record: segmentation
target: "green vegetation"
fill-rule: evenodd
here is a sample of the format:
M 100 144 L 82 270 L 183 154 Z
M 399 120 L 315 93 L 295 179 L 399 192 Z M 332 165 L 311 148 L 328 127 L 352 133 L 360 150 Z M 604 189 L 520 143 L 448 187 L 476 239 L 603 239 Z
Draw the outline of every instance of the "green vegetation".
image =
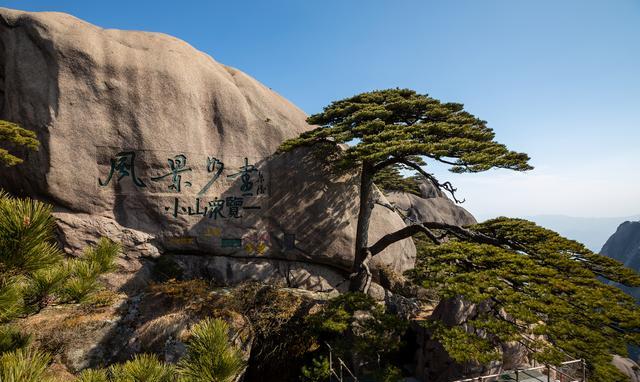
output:
M 12 351 L 17 349 L 21 349 L 26 348 L 30 344 L 31 340 L 31 336 L 22 332 L 16 328 L 10 325 L 2 325 L 0 328 L 0 354 Z
M 235 323 L 236 331 L 234 338 L 241 342 L 251 338 L 251 359 L 245 375 L 247 380 L 296 380 L 302 376 L 308 380 L 322 378 L 328 371 L 328 361 L 321 358 L 327 355 L 327 342 L 335 349 L 335 355 L 343 358 L 347 362 L 367 363 L 362 372 L 374 379 L 390 373 L 396 360 L 397 351 L 402 343 L 399 337 L 406 332 L 408 323 L 388 312 L 369 297 L 360 293 L 348 293 L 325 302 L 312 299 L 301 293 L 268 285 L 249 283 L 230 289 L 214 289 L 203 280 L 171 281 L 150 286 L 150 293 L 172 298 L 169 304 L 180 303 L 189 305 L 189 315 L 221 318 Z M 183 370 L 183 363 L 194 364 L 187 356 L 178 363 L 179 370 Z M 191 345 L 194 341 L 193 336 L 188 346 L 195 350 L 199 348 Z M 197 354 L 205 354 L 204 350 L 198 350 Z
M 0 120 L 0 146 L 5 146 L 0 148 L 0 165 L 9 166 L 13 166 L 22 163 L 24 160 L 15 155 L 10 153 L 10 150 L 13 150 L 22 148 L 35 151 L 40 147 L 35 132 L 25 129 L 14 123 L 2 120 Z
M 176 371 L 175 366 L 161 362 L 157 356 L 149 354 L 138 354 L 131 360 L 121 364 L 114 364 L 108 368 L 95 370 L 89 369 L 81 372 L 76 382 L 172 382 L 176 382 Z
M 183 381 L 190 382 L 210 381 L 215 382 L 231 382 L 244 369 L 245 365 L 239 350 L 229 343 L 228 332 L 228 326 L 224 320 L 208 318 L 198 323 L 192 330 L 192 336 L 188 344 L 186 355 L 180 360 L 178 368 Z
M 37 350 L 26 348 L 3 353 L 0 357 L 0 381 L 7 382 L 54 382 L 45 375 L 46 369 L 50 361 L 50 356 Z
M 464 110 L 461 103 L 443 103 L 433 98 L 408 89 L 389 89 L 361 94 L 332 103 L 321 112 L 308 118 L 308 122 L 321 126 L 281 145 L 281 151 L 288 151 L 300 146 L 350 143 L 350 147 L 331 158 L 339 168 L 358 168 L 361 175 L 359 200 L 360 204 L 354 252 L 353 276 L 350 286 L 351 291 L 365 291 L 369 288 L 372 276 L 368 264 L 381 246 L 369 243 L 368 230 L 373 204 L 373 187 L 375 175 L 389 166 L 402 165 L 416 171 L 439 188 L 450 193 L 455 198 L 455 189 L 449 182 L 441 183 L 431 174 L 423 170 L 424 158 L 450 166 L 450 171 L 458 173 L 480 172 L 495 168 L 501 168 L 523 171 L 533 168 L 528 164 L 529 157 L 525 154 L 510 151 L 503 145 L 495 141 L 493 131 L 482 121 Z M 385 238 L 389 244 L 407 237 L 401 234 Z
M 303 366 L 301 372 L 303 381 L 312 382 L 321 382 L 328 381 L 331 375 L 331 372 L 329 360 L 326 356 L 319 356 L 321 357 L 311 359 L 311 364 L 307 366 Z
M 68 260 L 54 242 L 54 219 L 51 214 L 52 206 L 33 200 L 13 198 L 0 190 L 0 380 L 17 382 L 48 381 L 45 371 L 50 359 L 49 355 L 32 347 L 29 335 L 22 332 L 10 324 L 13 320 L 36 312 L 48 305 L 54 303 L 80 302 L 92 296 L 102 288 L 97 276 L 114 269 L 114 261 L 120 250 L 119 245 L 107 239 L 100 240 L 97 245 L 86 249 L 83 257 Z
M 377 381 L 385 380 L 385 376 L 393 367 L 394 357 L 402 343 L 401 338 L 408 326 L 408 322 L 391 313 L 386 312 L 384 306 L 379 305 L 370 297 L 361 293 L 346 293 L 331 300 L 318 312 L 307 317 L 306 323 L 313 335 L 318 346 L 318 351 L 321 355 L 326 353 L 325 343 L 330 345 L 333 350 L 334 355 L 350 363 L 349 367 L 362 375 L 373 377 Z M 310 365 L 303 368 L 303 374 L 310 380 L 321 377 L 326 371 L 325 361 L 320 357 L 312 361 Z
M 83 302 L 101 287 L 98 278 L 101 274 L 113 271 L 115 267 L 115 259 L 120 251 L 120 247 L 118 244 L 103 238 L 98 243 L 95 247 L 89 247 L 85 252 L 82 258 L 67 262 L 66 266 L 59 272 L 65 275 L 66 281 L 62 284 L 61 293 L 68 301 Z M 52 279 L 56 280 L 54 269 Z
M 33 200 L 14 198 L 0 192 L 0 323 L 6 323 L 22 315 L 33 313 L 52 303 L 77 302 L 83 301 L 101 288 L 98 278 L 101 274 L 113 270 L 115 259 L 120 251 L 120 246 L 108 239 L 103 238 L 93 247 L 86 248 L 84 256 L 68 260 L 54 242 L 54 219 L 51 214 L 52 206 Z
M 175 382 L 175 366 L 161 362 L 155 355 L 147 354 L 138 354 L 133 359 L 122 364 L 116 364 L 109 367 L 108 372 L 110 381 L 125 382 L 135 382 L 139 381 L 160 382 Z
M 82 371 L 75 382 L 109 382 L 109 376 L 106 369 L 100 369 L 96 370 L 92 369 L 88 369 Z
M 600 277 L 632 286 L 640 286 L 640 277 L 617 261 L 591 252 L 581 244 L 564 238 L 556 233 L 521 219 L 498 218 L 464 229 L 459 227 L 442 225 L 419 243 L 417 266 L 409 273 L 414 282 L 434 292 L 441 300 L 458 299 L 477 304 L 479 313 L 466 321 L 467 330 L 460 326 L 449 327 L 438 321 L 428 321 L 426 325 L 434 337 L 439 340 L 452 358 L 459 362 L 474 361 L 483 364 L 498 357 L 500 343 L 516 341 L 526 347 L 534 358 L 543 364 L 558 364 L 570 357 L 586 359 L 590 372 L 590 381 L 621 381 L 625 379 L 611 363 L 612 354 L 627 355 L 627 344 L 640 345 L 640 310 L 632 298 L 619 290 L 601 282 Z M 436 240 L 443 235 L 449 240 Z
M 101 239 L 95 246 L 87 248 L 82 257 L 69 259 L 53 243 L 54 222 L 50 206 L 33 200 L 13 198 L 2 192 L 0 200 L 0 318 L 2 323 L 7 323 L 18 317 L 33 313 L 52 303 L 87 302 L 93 303 L 102 300 L 99 276 L 114 269 L 114 261 L 121 249 L 119 245 L 107 239 Z M 181 381 L 208 381 L 217 382 L 230 381 L 245 367 L 240 352 L 229 342 L 227 324 L 222 320 L 205 319 L 193 327 L 185 358 L 176 366 L 162 362 L 154 355 L 142 354 L 123 364 L 117 364 L 103 370 L 86 370 L 79 377 L 80 381 L 156 382 L 175 381 L 176 375 L 180 375 Z M 2 325 L 0 329 L 0 380 L 21 382 L 48 381 L 45 371 L 50 359 L 48 355 L 29 346 L 30 337 L 9 325 Z M 203 293 L 201 284 L 194 281 L 191 289 L 179 289 L 181 296 L 195 288 Z
M 150 354 L 137 354 L 133 359 L 122 364 L 115 364 L 105 369 L 92 369 L 84 370 L 79 376 L 76 382 L 211 382 L 229 382 L 234 381 L 236 377 L 245 367 L 240 351 L 230 343 L 228 325 L 224 320 L 207 318 L 197 323 L 191 330 L 191 337 L 188 342 L 186 354 L 176 366 L 160 361 L 157 356 Z

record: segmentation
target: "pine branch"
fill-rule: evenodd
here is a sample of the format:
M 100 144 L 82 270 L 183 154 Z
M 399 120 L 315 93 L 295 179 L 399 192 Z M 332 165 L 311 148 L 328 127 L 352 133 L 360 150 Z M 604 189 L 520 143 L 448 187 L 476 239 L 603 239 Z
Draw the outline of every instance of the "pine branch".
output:
M 412 168 L 417 171 L 423 176 L 427 179 L 436 187 L 449 193 L 452 197 L 456 203 L 461 204 L 465 202 L 465 198 L 461 201 L 457 199 L 455 193 L 457 189 L 453 187 L 450 182 L 441 183 L 431 174 L 425 171 L 417 164 L 412 162 L 405 159 L 398 160 L 398 162 Z

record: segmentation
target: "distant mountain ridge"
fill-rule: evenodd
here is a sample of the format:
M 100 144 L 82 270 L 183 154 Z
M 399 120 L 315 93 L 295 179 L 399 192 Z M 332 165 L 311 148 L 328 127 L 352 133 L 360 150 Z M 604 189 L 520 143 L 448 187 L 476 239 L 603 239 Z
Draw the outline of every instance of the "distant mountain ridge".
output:
M 620 224 L 626 221 L 636 221 L 640 220 L 640 214 L 623 217 L 600 218 L 580 217 L 576 217 L 561 215 L 545 215 L 529 216 L 525 218 L 534 222 L 539 225 L 555 231 L 568 238 L 581 242 L 594 252 L 598 252 L 602 249 L 605 242 L 613 235 Z
M 602 248 L 601 253 L 602 254 L 622 262 L 628 267 L 640 271 L 640 221 L 626 221 L 620 225 L 616 231 L 607 241 Z
M 640 221 L 626 221 L 618 226 L 616 231 L 605 243 L 600 253 L 604 255 L 620 261 L 626 266 L 640 272 Z M 629 287 L 611 282 L 612 284 L 617 286 L 627 293 L 635 298 L 636 302 L 640 303 L 640 287 Z M 636 347 L 630 347 L 630 357 L 640 363 L 640 348 Z
M 626 221 L 620 225 L 614 234 L 607 240 L 600 253 L 604 255 L 620 261 L 626 266 L 640 272 L 640 221 Z M 640 287 L 632 288 L 619 286 L 626 292 L 633 296 L 640 302 Z

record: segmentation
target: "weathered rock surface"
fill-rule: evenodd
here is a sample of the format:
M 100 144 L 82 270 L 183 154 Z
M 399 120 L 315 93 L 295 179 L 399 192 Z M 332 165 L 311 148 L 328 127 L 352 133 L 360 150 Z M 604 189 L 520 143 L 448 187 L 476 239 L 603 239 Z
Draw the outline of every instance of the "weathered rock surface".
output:
M 218 285 L 233 285 L 248 281 L 262 282 L 283 287 L 296 288 L 321 292 L 346 291 L 348 287 L 348 279 L 341 270 L 315 264 L 299 262 L 268 259 L 245 259 L 222 256 L 177 255 L 172 257 L 189 277 L 197 277 L 211 280 Z
M 629 382 L 640 382 L 640 367 L 637 363 L 632 360 L 628 358 L 624 358 L 614 354 L 612 361 L 613 365 L 625 375 L 629 378 Z
M 53 357 L 52 369 L 65 380 L 72 380 L 71 374 L 88 367 L 95 368 L 127 360 L 137 353 L 153 353 L 166 362 L 176 362 L 185 354 L 193 325 L 207 317 L 221 318 L 228 323 L 230 340 L 241 350 L 243 358 L 249 363 L 249 374 L 269 365 L 260 364 L 260 355 L 274 351 L 287 352 L 286 346 L 275 350 L 267 344 L 285 335 L 289 336 L 305 322 L 301 318 L 318 309 L 332 294 L 254 284 L 246 284 L 231 288 L 213 288 L 203 280 L 173 281 L 151 285 L 138 295 L 128 297 L 122 294 L 112 296 L 113 302 L 99 306 L 87 304 L 69 304 L 47 307 L 36 314 L 20 320 L 16 324 L 21 330 L 34 334 L 34 344 L 41 349 L 49 352 Z M 282 356 L 274 361 L 286 365 L 290 357 Z M 249 380 L 265 380 L 258 375 Z M 290 371 L 279 370 L 281 376 Z M 287 339 L 281 339 L 281 343 L 287 343 Z
M 64 305 L 47 307 L 38 313 L 18 322 L 18 326 L 27 333 L 31 333 L 35 338 L 35 343 L 38 347 L 47 351 L 54 355 L 54 362 L 65 366 L 66 370 L 73 372 L 89 367 L 100 366 L 108 358 L 110 351 L 102 346 L 101 342 L 115 331 L 121 316 L 118 310 L 121 300 L 117 304 L 96 309 L 85 309 L 77 305 Z
M 435 187 L 429 182 L 425 181 L 420 186 L 420 195 L 403 192 L 391 192 L 387 194 L 387 198 L 395 207 L 399 208 L 410 222 L 436 222 L 464 226 L 471 225 L 477 223 L 476 219 L 465 209 L 448 198 L 442 191 Z
M 1 169 L 0 186 L 15 194 L 41 198 L 54 204 L 59 222 L 59 238 L 67 251 L 73 254 L 103 235 L 122 241 L 127 255 L 119 261 L 123 271 L 109 281 L 116 286 L 136 287 L 134 281 L 144 282 L 145 259 L 163 253 L 221 255 L 262 264 L 268 259 L 299 264 L 322 264 L 346 274 L 351 266 L 357 209 L 358 173 L 333 176 L 321 159 L 306 149 L 273 156 L 281 142 L 310 129 L 303 112 L 276 93 L 240 71 L 221 64 L 182 41 L 164 34 L 103 29 L 62 13 L 30 13 L 0 8 L 0 117 L 36 131 L 42 144 L 40 151 L 28 154 L 24 164 L 11 169 Z M 386 264 L 399 273 L 413 266 L 415 248 L 410 239 L 392 245 L 375 259 L 373 266 Z M 405 225 L 397 214 L 379 205 L 374 212 L 370 234 L 372 241 Z M 327 278 L 319 283 L 332 284 Z
M 60 365 L 62 369 L 74 373 L 87 368 L 103 367 L 115 361 L 123 361 L 129 359 L 136 353 L 154 353 L 167 362 L 175 362 L 185 353 L 190 328 L 207 315 L 201 312 L 203 301 L 225 295 L 225 291 L 210 292 L 202 288 L 198 282 L 192 283 L 188 282 L 180 284 L 166 284 L 129 298 L 124 295 L 115 296 L 114 302 L 105 306 L 97 307 L 86 305 L 70 305 L 50 306 L 36 314 L 19 321 L 18 326 L 25 331 L 34 334 L 37 347 L 51 352 L 55 364 Z M 236 346 L 242 350 L 243 357 L 248 360 L 252 343 L 252 336 L 245 318 L 238 313 L 229 311 L 223 318 L 228 322 Z M 213 310 L 216 306 L 206 308 Z

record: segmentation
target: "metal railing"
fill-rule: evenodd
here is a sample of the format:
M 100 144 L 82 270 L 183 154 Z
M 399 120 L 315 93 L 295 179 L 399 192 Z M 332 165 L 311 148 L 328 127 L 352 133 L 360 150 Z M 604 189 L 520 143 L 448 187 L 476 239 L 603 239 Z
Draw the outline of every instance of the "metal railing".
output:
M 347 381 L 354 382 L 358 382 L 358 379 L 351 371 L 340 357 L 335 357 L 336 360 L 334 360 L 332 347 L 327 343 L 325 343 L 329 350 L 329 363 L 330 373 L 329 382 L 334 381 L 334 377 L 337 382 L 343 382 Z M 334 367 L 334 362 L 337 363 L 337 371 Z M 345 370 L 347 375 L 344 374 Z
M 452 382 L 587 382 L 586 367 L 584 360 L 580 359 L 564 362 L 557 367 L 549 365 L 539 366 L 524 369 L 520 369 L 505 371 L 498 374 L 494 374 L 457 380 Z

